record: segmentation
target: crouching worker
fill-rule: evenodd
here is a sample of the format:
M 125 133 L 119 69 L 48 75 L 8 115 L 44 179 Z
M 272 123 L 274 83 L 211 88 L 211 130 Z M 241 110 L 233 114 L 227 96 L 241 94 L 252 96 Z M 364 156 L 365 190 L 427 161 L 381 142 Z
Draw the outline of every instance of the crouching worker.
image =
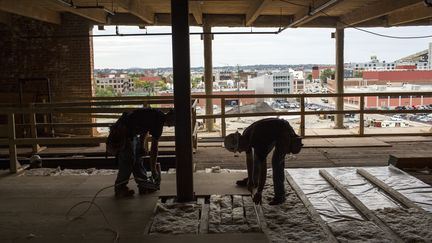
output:
M 225 148 L 231 152 L 246 152 L 246 158 L 248 177 L 242 180 L 236 182 L 238 186 L 247 186 L 249 191 L 253 192 L 254 188 L 257 187 L 257 191 L 253 196 L 253 200 L 256 204 L 260 204 L 262 200 L 262 193 L 266 179 L 267 167 L 266 158 L 273 148 L 275 148 L 272 158 L 272 164 L 274 191 L 274 198 L 268 203 L 271 205 L 277 205 L 285 202 L 285 193 L 284 182 L 285 178 L 284 169 L 284 165 L 285 155 L 291 153 L 295 154 L 299 153 L 303 145 L 301 137 L 298 136 L 288 122 L 282 119 L 274 118 L 270 118 L 257 121 L 245 129 L 242 135 L 238 132 L 229 135 L 225 138 L 224 143 Z
M 142 194 L 159 190 L 161 176 L 157 170 L 156 165 L 158 153 L 158 141 L 162 133 L 164 125 L 173 126 L 175 119 L 173 109 L 165 114 L 158 109 L 146 108 L 135 110 L 131 112 L 125 112 L 110 129 L 110 132 L 107 141 L 107 152 L 116 156 L 118 164 L 118 172 L 115 184 L 115 196 L 118 198 L 134 196 L 134 190 L 128 188 L 127 185 L 132 172 L 135 180 L 138 185 L 139 193 Z M 144 139 L 148 134 L 152 135 L 150 157 L 150 165 L 152 178 L 147 178 L 147 174 L 143 164 L 142 156 L 144 151 Z

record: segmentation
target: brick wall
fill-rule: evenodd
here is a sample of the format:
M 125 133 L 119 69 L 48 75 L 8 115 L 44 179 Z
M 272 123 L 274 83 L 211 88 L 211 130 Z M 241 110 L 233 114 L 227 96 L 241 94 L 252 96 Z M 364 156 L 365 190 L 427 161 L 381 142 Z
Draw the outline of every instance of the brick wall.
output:
M 41 77 L 49 79 L 51 83 L 52 101 L 57 102 L 71 100 L 80 97 L 90 97 L 94 93 L 93 86 L 93 48 L 92 38 L 88 37 L 91 32 L 92 25 L 86 19 L 70 14 L 63 14 L 61 25 L 50 24 L 18 16 L 13 17 L 12 26 L 0 25 L 0 103 L 19 103 L 17 79 Z M 46 82 L 40 81 L 26 81 L 24 88 L 24 102 L 41 102 L 47 92 Z M 54 122 L 91 122 L 92 120 L 88 115 L 82 114 L 69 115 L 69 114 L 54 116 Z M 91 135 L 94 129 L 62 129 L 55 131 L 63 133 L 84 134 Z M 28 38 L 36 36 L 44 36 L 44 38 Z M 56 38 L 52 36 L 62 36 L 66 38 Z M 85 36 L 83 37 L 69 37 L 71 36 Z

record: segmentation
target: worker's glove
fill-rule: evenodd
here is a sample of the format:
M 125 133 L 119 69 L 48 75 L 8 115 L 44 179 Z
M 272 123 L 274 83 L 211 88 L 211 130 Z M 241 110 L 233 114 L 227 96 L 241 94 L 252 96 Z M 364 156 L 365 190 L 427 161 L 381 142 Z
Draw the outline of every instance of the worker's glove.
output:
M 254 196 L 253 197 L 253 202 L 258 205 L 259 204 L 261 204 L 262 200 L 262 196 L 261 192 L 256 192 Z

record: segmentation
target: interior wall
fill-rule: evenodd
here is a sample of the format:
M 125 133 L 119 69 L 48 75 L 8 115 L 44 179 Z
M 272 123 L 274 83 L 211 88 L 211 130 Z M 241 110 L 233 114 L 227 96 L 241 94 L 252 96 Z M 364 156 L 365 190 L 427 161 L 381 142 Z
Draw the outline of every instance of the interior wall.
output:
M 51 83 L 52 102 L 68 101 L 84 97 L 90 97 L 94 94 L 93 75 L 93 44 L 90 36 L 93 25 L 83 18 L 72 14 L 62 14 L 61 26 L 14 15 L 10 25 L 0 24 L 0 103 L 19 103 L 19 96 L 18 79 L 48 78 Z M 24 87 L 24 102 L 40 102 L 46 98 L 47 89 L 44 81 L 26 81 Z M 64 114 L 54 116 L 54 122 L 91 122 L 89 115 Z M 92 134 L 92 129 L 56 129 L 56 133 Z

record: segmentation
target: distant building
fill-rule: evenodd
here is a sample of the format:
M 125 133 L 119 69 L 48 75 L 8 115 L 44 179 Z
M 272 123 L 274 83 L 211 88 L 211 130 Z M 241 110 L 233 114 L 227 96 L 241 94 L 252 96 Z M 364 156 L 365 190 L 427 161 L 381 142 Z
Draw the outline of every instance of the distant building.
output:
M 138 79 L 141 81 L 153 83 L 158 81 L 162 80 L 162 78 L 158 76 L 142 76 Z
M 365 108 L 371 109 L 389 108 L 393 109 L 398 106 L 406 106 L 415 107 L 428 105 L 432 105 L 432 97 L 419 95 L 412 95 L 411 92 L 432 92 L 432 85 L 419 85 L 405 84 L 400 86 L 373 85 L 366 87 L 350 87 L 345 89 L 345 93 L 363 93 L 386 92 L 406 92 L 406 95 L 392 96 L 388 95 L 376 96 L 367 96 L 365 99 Z M 348 104 L 359 105 L 359 97 L 346 97 L 344 102 Z
M 313 66 L 312 69 L 312 82 L 319 82 L 320 80 L 320 70 L 318 66 Z
M 106 88 L 111 87 L 117 94 L 121 94 L 134 91 L 134 86 L 132 80 L 127 75 L 123 74 L 118 75 L 114 74 L 108 74 L 110 75 L 105 75 L 97 77 L 96 78 L 96 86 L 100 88 Z
M 225 101 L 225 105 L 229 107 L 230 106 L 237 106 L 240 102 L 240 106 L 243 105 L 254 104 L 257 102 L 255 98 L 244 98 L 238 99 L 240 98 L 226 98 Z M 254 95 L 256 91 L 252 90 L 236 90 L 232 89 L 230 90 L 215 90 L 213 91 L 213 95 L 240 95 L 238 96 L 245 95 Z M 205 108 L 206 104 L 206 99 L 200 99 L 202 98 L 198 99 L 197 106 L 201 108 Z M 212 104 L 214 105 L 214 109 L 216 108 L 220 108 L 221 106 L 221 99 L 213 99 Z M 205 91 L 195 91 L 191 93 L 192 96 L 197 95 L 205 95 Z M 157 95 L 166 96 L 171 96 L 174 94 L 171 92 L 166 92 L 164 93 L 160 93 Z
M 386 71 L 362 71 L 363 78 L 348 78 L 344 79 L 344 88 L 354 87 L 365 87 L 373 85 L 392 86 L 396 87 L 401 86 L 405 84 L 420 85 L 432 85 L 432 70 L 390 70 Z M 327 86 L 328 90 L 331 92 L 335 91 L 336 84 L 335 80 L 329 80 Z
M 255 91 L 256 94 L 289 94 L 294 93 L 294 78 L 288 70 L 284 72 L 280 72 L 271 74 L 267 74 L 254 78 L 248 79 L 248 89 L 256 90 Z
M 432 43 L 429 43 L 428 49 L 419 52 L 400 59 L 393 62 L 386 62 L 384 61 L 380 62 L 376 56 L 371 56 L 371 61 L 366 63 L 353 63 L 345 64 L 345 66 L 353 70 L 357 71 L 361 71 L 366 70 L 366 71 L 375 70 L 387 70 L 406 69 L 425 70 L 432 69 L 431 61 L 432 49 Z

